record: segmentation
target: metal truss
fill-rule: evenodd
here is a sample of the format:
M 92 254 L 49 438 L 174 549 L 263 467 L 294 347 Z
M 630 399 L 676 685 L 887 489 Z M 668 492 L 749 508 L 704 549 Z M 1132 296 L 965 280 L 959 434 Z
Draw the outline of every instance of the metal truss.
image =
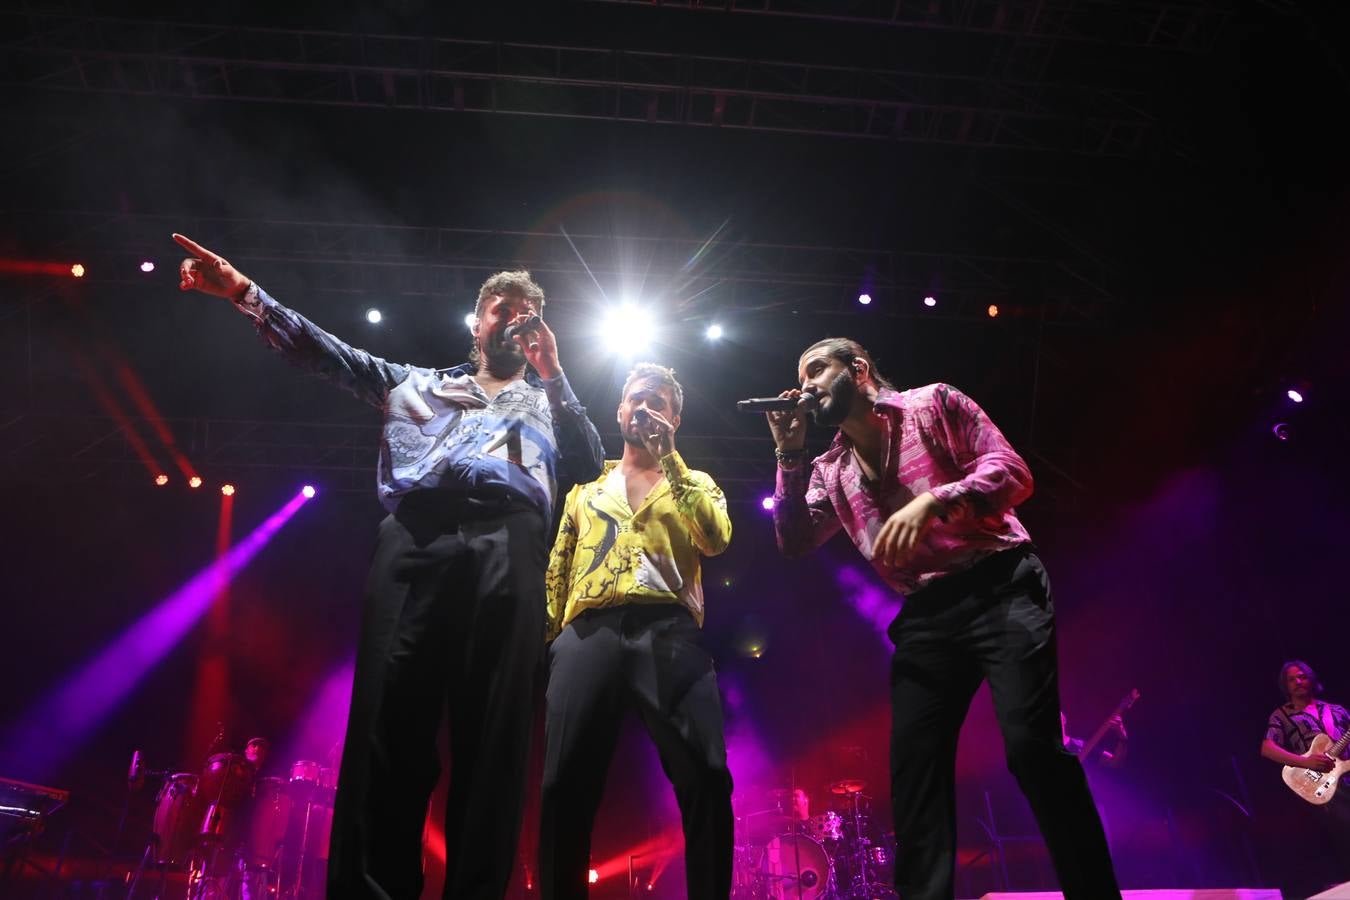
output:
M 39 13 L 0 13 L 0 31 L 10 36 L 0 47 L 0 83 L 55 90 L 277 103 L 488 113 L 809 134 L 847 138 L 1122 157 L 1147 154 L 1154 123 L 1142 93 L 1122 85 L 1110 88 L 1022 79 L 1015 73 L 1045 71 L 1046 47 L 1024 49 L 1006 59 L 998 78 L 588 47 L 157 22 Z
M 941 294 L 941 309 L 925 315 L 984 319 L 989 303 L 1011 304 L 1029 298 L 1035 317 L 1058 324 L 1098 323 L 1114 311 L 1113 276 L 1103 263 L 1086 258 L 1064 259 L 786 244 L 734 240 L 409 226 L 381 224 L 210 218 L 188 216 L 37 210 L 19 214 L 33 246 L 63 248 L 89 268 L 91 280 L 136 280 L 126 260 L 143 258 L 147 248 L 163 248 L 171 230 L 186 233 L 251 268 L 270 263 L 283 265 L 315 293 L 449 297 L 471 293 L 484 276 L 510 262 L 589 286 L 593 279 L 614 290 L 641 273 L 645 292 L 655 293 L 690 317 L 705 309 L 857 312 L 856 295 L 865 284 L 882 303 L 868 315 L 906 315 L 927 292 Z
M 1079 0 L 948 0 L 938 3 L 927 0 L 587 0 L 591 3 L 792 18 L 815 22 L 832 22 L 924 31 L 948 31 L 1006 37 L 1051 39 L 1057 41 L 1108 44 L 1114 46 L 1186 51 L 1207 51 L 1235 11 L 1232 5 L 1219 2 L 1099 2 Z

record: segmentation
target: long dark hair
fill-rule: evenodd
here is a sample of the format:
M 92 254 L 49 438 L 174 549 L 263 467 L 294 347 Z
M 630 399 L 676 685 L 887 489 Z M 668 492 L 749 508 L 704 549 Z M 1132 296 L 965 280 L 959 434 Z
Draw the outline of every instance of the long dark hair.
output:
M 1295 659 L 1286 661 L 1281 666 L 1277 680 L 1280 691 L 1287 702 L 1292 699 L 1289 692 L 1286 679 L 1288 669 L 1296 667 L 1301 669 L 1308 677 L 1311 684 L 1313 695 L 1318 696 L 1322 693 L 1323 687 L 1313 668 L 1303 660 Z

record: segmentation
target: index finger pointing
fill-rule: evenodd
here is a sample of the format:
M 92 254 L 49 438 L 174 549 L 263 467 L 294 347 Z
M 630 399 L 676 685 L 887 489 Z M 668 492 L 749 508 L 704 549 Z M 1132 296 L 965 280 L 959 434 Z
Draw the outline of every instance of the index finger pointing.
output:
M 196 242 L 181 234 L 173 233 L 172 237 L 176 242 L 190 253 L 202 259 L 212 261 L 222 259 L 218 255 L 196 243 Z

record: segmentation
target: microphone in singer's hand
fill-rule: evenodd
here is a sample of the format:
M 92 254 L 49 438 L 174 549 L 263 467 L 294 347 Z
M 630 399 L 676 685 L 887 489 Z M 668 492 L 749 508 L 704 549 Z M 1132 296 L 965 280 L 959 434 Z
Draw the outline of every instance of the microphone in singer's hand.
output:
M 507 326 L 503 333 L 505 340 L 510 341 L 514 341 L 517 336 L 527 332 L 537 330 L 543 322 L 538 315 L 532 315 L 521 322 Z
M 756 413 L 776 411 L 791 411 L 799 408 L 805 411 L 813 410 L 819 406 L 819 399 L 813 394 L 803 394 L 796 398 L 788 397 L 754 398 L 743 400 L 737 402 L 737 411 L 743 413 Z

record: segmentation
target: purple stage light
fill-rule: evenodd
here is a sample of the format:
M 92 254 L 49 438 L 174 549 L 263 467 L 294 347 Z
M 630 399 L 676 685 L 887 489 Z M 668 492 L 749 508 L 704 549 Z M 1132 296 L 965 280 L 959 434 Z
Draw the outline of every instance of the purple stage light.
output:
M 1303 403 L 1304 398 L 1301 392 L 1295 389 L 1289 389 L 1286 394 L 1289 399 L 1295 403 Z
M 316 489 L 311 485 L 304 485 L 301 491 L 301 493 L 305 499 L 312 499 L 316 493 Z
M 931 308 L 937 306 L 937 299 L 933 296 L 929 295 L 924 297 L 923 302 L 925 306 Z
M 354 658 L 349 658 L 331 671 L 319 686 L 299 721 L 282 746 L 281 759 L 317 759 L 337 767 L 340 755 L 341 742 L 347 727 L 354 672 Z
M 43 697 L 3 736 L 0 755 L 10 765 L 19 765 L 28 778 L 42 778 L 52 773 L 79 748 L 82 742 L 124 702 L 144 676 L 183 639 L 232 579 L 256 555 L 305 502 L 298 494 L 225 554 L 204 569 L 121 634 L 96 657 Z
M 764 496 L 761 501 L 761 507 L 766 511 L 772 511 L 775 507 L 775 499 L 771 496 Z
M 1275 424 L 1272 428 L 1273 435 L 1280 441 L 1289 441 L 1293 432 L 1287 423 L 1281 422 Z
M 872 301 L 872 296 L 868 293 L 860 293 L 857 299 L 859 304 L 864 305 L 869 305 Z
M 888 627 L 899 613 L 902 603 L 894 593 L 871 580 L 859 569 L 849 566 L 842 566 L 836 576 L 837 583 L 843 589 L 846 601 L 862 619 L 870 623 L 882 640 L 889 646 Z

